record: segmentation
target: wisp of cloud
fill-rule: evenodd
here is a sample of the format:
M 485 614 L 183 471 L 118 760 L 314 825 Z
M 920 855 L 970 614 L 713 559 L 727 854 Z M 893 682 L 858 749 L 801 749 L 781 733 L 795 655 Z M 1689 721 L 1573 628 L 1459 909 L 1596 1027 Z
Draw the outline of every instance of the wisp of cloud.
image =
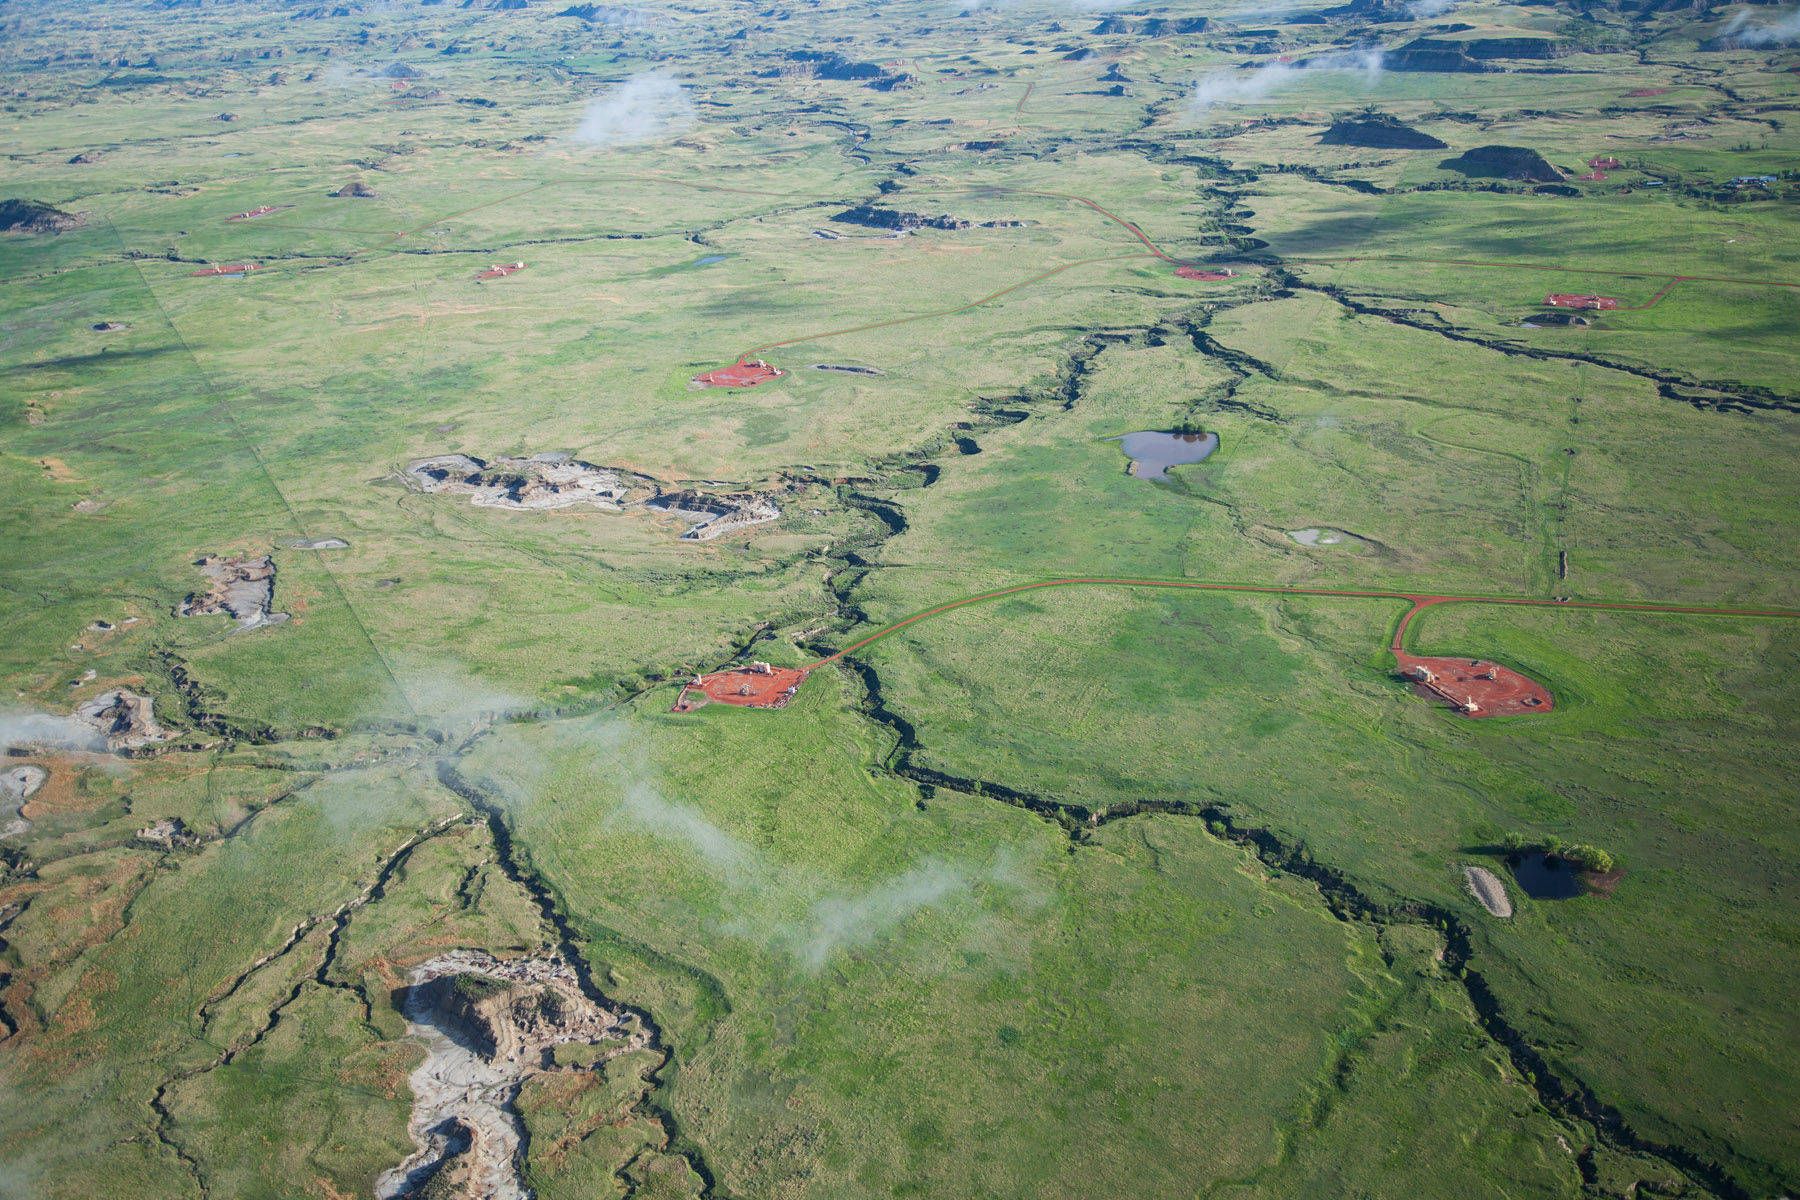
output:
M 1427 19 L 1439 16 L 1447 12 L 1456 5 L 1457 0 L 1414 0 L 1406 6 L 1408 13 L 1414 19 Z
M 1190 113 L 1196 117 L 1202 116 L 1215 106 L 1258 99 L 1291 83 L 1305 73 L 1320 71 L 1360 71 L 1370 85 L 1379 77 L 1382 67 L 1382 53 L 1379 47 L 1328 55 L 1296 64 L 1272 62 L 1247 72 L 1233 71 L 1216 72 L 1197 81 L 1189 103 Z
M 1779 17 L 1774 23 L 1750 26 L 1750 13 L 1744 9 L 1735 14 L 1721 35 L 1721 39 L 1742 47 L 1773 45 L 1784 45 L 1800 39 L 1800 8 Z
M 729 876 L 741 876 L 756 864 L 753 849 L 707 818 L 699 809 L 665 798 L 649 781 L 637 780 L 627 786 L 617 816 L 653 833 L 685 843 L 712 867 Z
M 595 146 L 619 146 L 653 141 L 686 128 L 695 120 L 695 108 L 684 87 L 676 80 L 659 72 L 645 72 L 632 77 L 592 99 L 574 135 L 576 141 Z
M 817 971 L 837 950 L 871 943 L 922 910 L 971 892 L 980 882 L 1014 882 L 1010 862 L 1003 861 L 978 872 L 931 859 L 857 894 L 828 897 L 816 903 L 803 925 L 791 938 L 796 953 L 809 968 Z
M 0 749 L 35 747 L 49 749 L 102 750 L 105 746 L 104 740 L 94 727 L 73 717 L 40 713 L 22 710 L 0 712 Z

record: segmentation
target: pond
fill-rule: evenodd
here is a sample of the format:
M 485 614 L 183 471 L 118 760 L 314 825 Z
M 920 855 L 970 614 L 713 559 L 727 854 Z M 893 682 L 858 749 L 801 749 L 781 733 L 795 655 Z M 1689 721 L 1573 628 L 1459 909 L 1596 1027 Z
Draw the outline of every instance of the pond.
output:
M 1127 434 L 1116 439 L 1132 462 L 1132 475 L 1149 480 L 1166 479 L 1168 468 L 1202 461 L 1218 450 L 1219 438 L 1216 433 L 1180 433 L 1157 431 L 1141 431 Z
M 1533 851 L 1508 858 L 1508 864 L 1519 886 L 1531 897 L 1537 899 L 1566 899 L 1578 897 L 1586 890 L 1578 873 L 1566 860 L 1548 855 L 1541 851 Z

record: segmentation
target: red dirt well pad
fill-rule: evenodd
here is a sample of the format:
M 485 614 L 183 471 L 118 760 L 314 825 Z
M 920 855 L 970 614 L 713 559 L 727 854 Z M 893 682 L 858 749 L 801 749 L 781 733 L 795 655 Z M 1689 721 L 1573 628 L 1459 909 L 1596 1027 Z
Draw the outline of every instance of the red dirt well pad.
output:
M 715 387 L 753 387 L 782 377 L 785 373 L 759 358 L 746 357 L 731 366 L 698 375 L 693 378 L 693 382 L 702 386 Z
M 807 678 L 808 670 L 778 667 L 738 667 L 700 676 L 683 688 L 674 708 L 675 712 L 687 712 L 707 701 L 752 708 L 780 708 L 786 705 L 800 684 Z

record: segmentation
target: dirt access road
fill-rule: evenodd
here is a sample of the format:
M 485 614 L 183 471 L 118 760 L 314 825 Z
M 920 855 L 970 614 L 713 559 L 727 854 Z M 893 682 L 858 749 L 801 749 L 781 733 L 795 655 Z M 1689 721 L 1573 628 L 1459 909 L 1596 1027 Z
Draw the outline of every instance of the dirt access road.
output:
M 1437 668 L 1457 660 L 1481 670 L 1493 663 L 1412 656 L 1404 649 L 1405 636 L 1414 618 L 1425 609 L 1444 604 L 1480 604 L 1734 618 L 1800 619 L 1800 610 L 1596 600 L 1564 600 L 1472 594 L 1413 593 L 1370 589 L 1345 589 L 1122 577 L 1070 577 L 1030 582 L 962 597 L 921 611 L 887 625 L 832 654 L 798 668 L 778 668 L 783 695 L 779 705 L 760 688 L 741 694 L 736 684 L 745 669 L 731 668 L 700 677 L 684 686 L 674 711 L 691 711 L 690 692 L 699 691 L 718 702 L 749 707 L 780 708 L 811 672 L 836 662 L 907 627 L 957 609 L 1030 591 L 1075 586 L 1102 586 L 1287 596 L 1395 600 L 1410 604 L 1396 625 L 1389 647 L 1400 667 L 1419 662 Z M 1502 667 L 1497 689 L 1478 682 L 1465 687 L 1445 685 L 1431 690 L 1457 707 L 1466 696 L 1517 692 L 1507 702 L 1483 710 L 1465 709 L 1468 716 L 1515 715 L 1522 712 L 1551 710 L 1550 695 L 1537 684 Z
M 1319 258 L 1297 257 L 1282 258 L 1287 263 L 1318 265 L 1345 265 L 1358 262 L 1386 262 L 1566 273 L 1624 279 L 1664 280 L 1663 286 L 1644 303 L 1636 305 L 1620 305 L 1615 311 L 1643 311 L 1655 307 L 1681 282 L 1706 282 L 1800 290 L 1800 283 L 1765 279 L 1710 275 L 1595 268 L 1528 262 L 1453 259 L 1381 254 L 1369 254 Z
M 908 626 L 955 609 L 1028 591 L 1071 586 L 1110 586 L 1278 595 L 1401 600 L 1412 605 L 1398 623 L 1390 649 L 1403 654 L 1403 638 L 1413 618 L 1423 609 L 1442 604 L 1462 603 L 1701 616 L 1800 619 L 1800 610 L 1776 608 L 1764 609 L 1595 600 L 1571 600 L 1467 594 L 1410 593 L 1380 590 L 1314 588 L 1292 586 L 1114 577 L 1072 577 L 1032 582 L 960 598 L 914 614 L 881 629 L 831 655 L 809 665 L 808 671 L 830 664 Z

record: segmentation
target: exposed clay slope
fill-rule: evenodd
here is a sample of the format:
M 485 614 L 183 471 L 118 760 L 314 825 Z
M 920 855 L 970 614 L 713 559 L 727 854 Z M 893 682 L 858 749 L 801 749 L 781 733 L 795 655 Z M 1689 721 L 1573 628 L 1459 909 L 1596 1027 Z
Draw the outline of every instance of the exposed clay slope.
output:
M 158 724 L 155 718 L 152 699 L 122 688 L 107 692 L 78 706 L 75 717 L 96 729 L 109 751 L 120 753 L 141 752 L 173 736 Z
M 190 594 L 177 609 L 178 616 L 228 615 L 236 621 L 241 631 L 286 621 L 290 614 L 273 612 L 273 603 L 276 569 L 271 557 L 225 556 L 206 555 L 194 562 L 210 578 L 210 586 L 205 593 Z
M 488 461 L 461 454 L 443 455 L 414 462 L 404 470 L 407 483 L 425 493 L 469 494 L 474 505 L 527 510 L 546 510 L 585 505 L 609 509 L 622 508 L 636 479 L 626 473 L 574 459 L 566 454 L 553 453 Z
M 471 1200 L 527 1200 L 530 1194 L 519 1173 L 524 1131 L 514 1106 L 521 1084 L 534 1076 L 592 1068 L 559 1067 L 552 1058 L 555 1046 L 569 1044 L 604 1047 L 602 1059 L 649 1046 L 649 1035 L 632 1014 L 597 1003 L 585 994 L 573 969 L 559 958 L 543 957 L 501 960 L 481 951 L 456 950 L 430 960 L 413 971 L 401 1002 L 410 1035 L 425 1044 L 426 1058 L 409 1079 L 416 1100 L 410 1126 L 417 1150 L 378 1180 L 376 1194 L 383 1199 L 451 1194 Z
M 48 773 L 43 767 L 33 764 L 23 764 L 0 771 L 0 837 L 8 837 L 24 831 L 29 823 L 20 813 L 24 802 L 37 792 L 48 778 Z
M 779 519 L 781 509 L 769 497 L 753 493 L 714 494 L 685 490 L 663 494 L 646 503 L 647 507 L 672 514 L 690 523 L 690 527 L 680 536 L 690 540 L 708 540 L 734 530 Z

